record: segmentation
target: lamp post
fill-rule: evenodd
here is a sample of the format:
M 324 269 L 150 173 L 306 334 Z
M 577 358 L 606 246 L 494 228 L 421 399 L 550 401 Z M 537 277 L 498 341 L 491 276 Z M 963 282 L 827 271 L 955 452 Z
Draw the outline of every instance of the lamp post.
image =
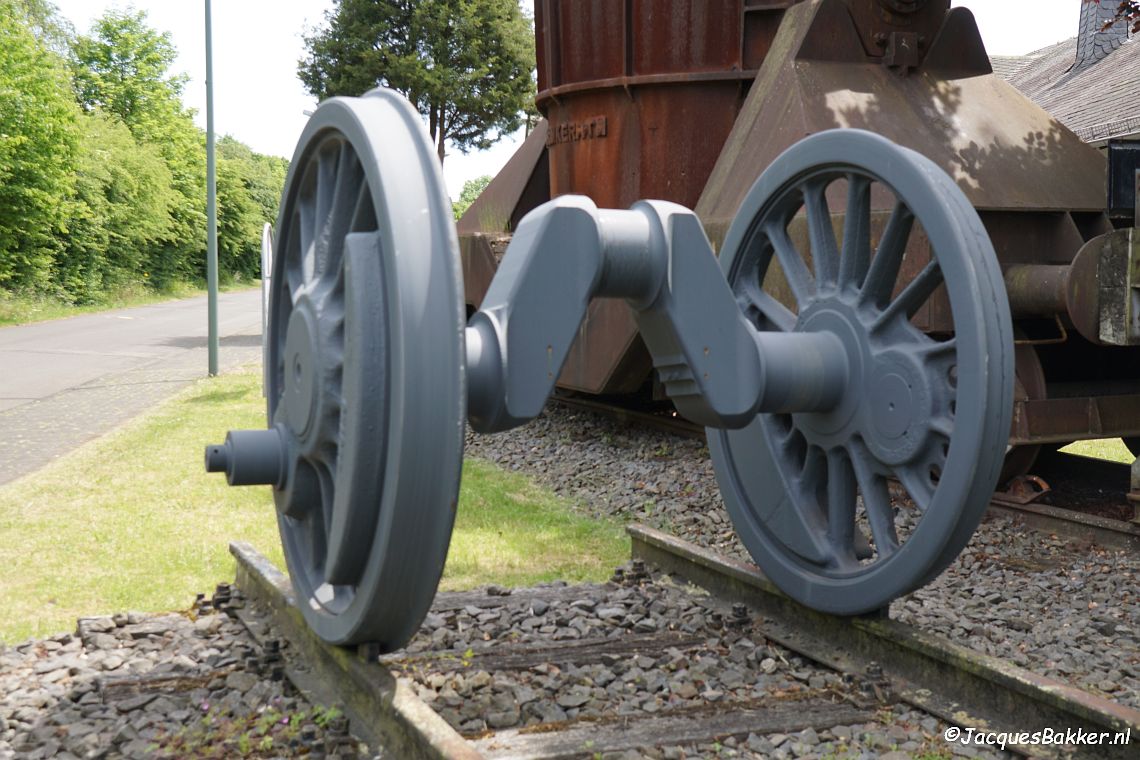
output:
M 215 377 L 218 373 L 218 275 L 217 242 L 216 175 L 213 89 L 211 0 L 205 0 L 206 81 L 207 145 L 207 276 L 208 302 L 208 374 Z

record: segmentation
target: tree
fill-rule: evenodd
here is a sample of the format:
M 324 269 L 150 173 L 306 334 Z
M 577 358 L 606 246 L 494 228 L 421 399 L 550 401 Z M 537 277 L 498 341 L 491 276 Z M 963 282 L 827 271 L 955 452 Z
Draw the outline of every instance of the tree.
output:
M 223 157 L 240 165 L 242 181 L 251 199 L 258 207 L 259 223 L 275 223 L 285 178 L 288 170 L 289 161 L 280 157 L 263 155 L 253 152 L 249 147 L 229 135 L 219 138 L 217 145 L 218 154 Z M 258 246 L 260 245 L 260 226 L 257 236 Z
M 319 99 L 340 95 L 359 95 L 381 84 L 404 94 L 426 119 L 442 163 L 448 141 L 461 151 L 485 148 L 521 125 L 525 106 L 534 96 L 534 52 L 531 25 L 514 0 L 336 0 L 333 9 L 326 13 L 326 26 L 305 37 L 308 56 L 299 62 L 298 76 L 310 92 Z
M 12 0 L 16 9 L 22 13 L 33 34 L 51 51 L 62 57 L 68 54 L 74 33 L 74 29 L 70 21 L 60 16 L 56 7 L 50 0 Z
M 205 196 L 204 135 L 193 123 L 192 113 L 183 107 L 180 96 L 186 78 L 169 73 L 177 54 L 168 33 L 159 33 L 148 25 L 144 11 L 111 11 L 95 21 L 90 34 L 78 37 L 73 47 L 73 76 L 77 98 L 87 110 L 99 109 L 122 120 L 137 141 L 158 147 L 166 163 L 178 198 L 170 210 L 171 222 L 167 237 L 151 245 L 143 266 L 153 282 L 160 286 L 171 281 L 199 277 L 204 273 L 205 215 L 202 202 Z
M 73 46 L 75 63 L 73 75 L 77 98 L 86 109 L 100 108 L 107 113 L 116 115 L 135 132 L 153 130 L 155 121 L 181 110 L 180 97 L 187 78 L 168 74 L 178 54 L 168 33 L 159 33 L 147 25 L 145 12 L 111 10 L 93 23 L 91 34 L 78 36 Z
M 36 38 L 21 6 L 9 0 L 0 0 L 0 285 L 46 290 L 49 286 L 52 262 L 59 249 L 58 235 L 63 231 L 67 206 L 73 191 L 73 170 L 78 134 L 76 126 L 78 111 L 69 94 L 67 74 L 59 59 Z
M 458 200 L 453 202 L 453 214 L 457 222 L 471 205 L 492 181 L 493 177 L 488 174 L 465 181 Z
M 180 199 L 171 187 L 171 176 L 161 153 L 153 144 L 137 142 L 122 121 L 96 110 L 81 117 L 82 136 L 76 170 L 76 194 L 70 209 L 63 249 L 56 261 L 54 281 L 72 298 L 80 302 L 92 302 L 110 285 L 136 281 L 153 246 L 170 238 L 172 225 L 171 210 Z

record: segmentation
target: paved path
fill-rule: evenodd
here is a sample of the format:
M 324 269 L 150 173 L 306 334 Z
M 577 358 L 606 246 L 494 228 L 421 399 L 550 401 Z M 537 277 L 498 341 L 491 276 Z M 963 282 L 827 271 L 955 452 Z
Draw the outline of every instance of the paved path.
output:
M 38 469 L 56 457 L 126 421 L 207 373 L 206 296 L 21 326 L 0 328 L 0 485 Z M 219 301 L 220 370 L 261 359 L 261 309 L 259 288 L 221 294 Z

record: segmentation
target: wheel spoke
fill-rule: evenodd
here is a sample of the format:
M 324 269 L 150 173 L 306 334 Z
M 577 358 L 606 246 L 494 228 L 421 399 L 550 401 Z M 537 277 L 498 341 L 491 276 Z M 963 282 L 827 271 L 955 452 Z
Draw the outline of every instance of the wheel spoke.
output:
M 813 298 L 816 292 L 816 285 L 806 264 L 790 238 L 785 226 L 777 222 L 771 222 L 764 227 L 764 232 L 772 244 L 773 249 L 797 304 L 801 308 Z
M 326 462 L 322 459 L 312 462 L 320 484 L 320 507 L 319 516 L 322 522 L 321 531 L 326 542 L 330 533 L 335 492 L 334 475 L 329 469 Z M 317 519 L 317 515 L 313 515 L 313 519 Z M 324 561 L 325 554 L 322 558 L 322 565 Z
M 869 454 L 862 443 L 858 442 L 852 453 L 852 464 L 862 497 L 864 508 L 879 559 L 884 559 L 898 550 L 899 544 L 886 478 L 875 472 L 869 465 L 867 458 Z
M 930 420 L 926 423 L 928 428 L 931 432 L 948 440 L 952 437 L 954 426 L 953 420 L 945 416 L 938 416 Z
M 889 323 L 901 315 L 905 315 L 905 319 L 910 320 L 917 312 L 930 298 L 934 292 L 943 282 L 942 272 L 936 261 L 932 260 L 899 294 L 882 313 L 879 317 L 877 325 L 881 326 Z
M 826 479 L 827 467 L 826 457 L 822 451 L 816 447 L 810 445 L 806 452 L 800 475 L 800 482 L 807 487 L 814 487 Z
M 835 552 L 835 556 L 838 565 L 854 564 L 856 560 L 854 542 L 857 487 L 851 461 L 845 449 L 837 448 L 828 452 L 827 457 L 828 478 L 827 483 L 828 523 L 828 539 Z
M 344 151 L 343 146 L 339 141 L 321 146 L 317 159 L 316 194 L 315 214 L 318 220 L 322 223 L 329 218 L 333 206 L 337 174 L 341 156 Z
M 295 214 L 290 223 L 289 247 L 278 252 L 283 266 L 290 305 L 296 305 L 304 287 L 304 278 L 302 268 L 303 255 L 301 246 L 304 237 L 301 231 L 303 221 L 300 214 Z
M 930 473 L 923 459 L 900 467 L 896 471 L 896 476 L 911 497 L 919 511 L 925 512 L 930 505 L 933 498 L 935 487 L 930 479 Z
M 310 510 L 303 521 L 307 528 L 299 532 L 303 534 L 302 539 L 307 557 L 308 570 L 310 574 L 323 574 L 323 568 L 327 554 L 326 537 L 325 531 L 314 524 L 322 519 L 319 513 Z
M 862 298 L 881 309 L 890 301 L 914 223 L 914 216 L 908 207 L 900 201 L 895 205 L 876 254 L 871 261 L 863 287 Z
M 327 249 L 325 255 L 321 257 L 320 275 L 327 280 L 338 273 L 344 249 L 344 237 L 351 232 L 357 205 L 364 182 L 363 172 L 354 153 L 344 148 L 340 153 L 335 178 L 335 186 L 331 210 L 326 220 L 322 238 L 326 241 Z
M 803 188 L 803 192 L 811 250 L 815 271 L 818 289 L 829 289 L 837 286 L 839 273 L 839 253 L 826 194 L 830 181 L 826 179 L 818 179 L 806 183 Z
M 957 350 L 957 339 L 953 338 L 941 341 L 934 340 L 923 335 L 925 344 L 914 349 L 925 362 L 937 361 L 941 363 L 954 364 L 956 360 Z M 949 363 L 945 360 L 949 358 Z
M 350 232 L 369 232 L 377 230 L 377 226 L 371 193 L 366 182 L 362 182 L 354 204 L 350 227 Z
M 750 316 L 753 311 L 779 331 L 788 332 L 793 331 L 797 319 L 796 315 L 767 292 L 763 291 L 758 283 L 749 279 L 742 287 L 738 288 L 738 303 L 745 314 Z M 762 330 L 765 325 L 760 325 Z
M 847 174 L 848 195 L 844 226 L 844 238 L 839 270 L 839 288 L 850 287 L 857 289 L 863 286 L 870 264 L 870 194 L 871 180 L 863 175 Z

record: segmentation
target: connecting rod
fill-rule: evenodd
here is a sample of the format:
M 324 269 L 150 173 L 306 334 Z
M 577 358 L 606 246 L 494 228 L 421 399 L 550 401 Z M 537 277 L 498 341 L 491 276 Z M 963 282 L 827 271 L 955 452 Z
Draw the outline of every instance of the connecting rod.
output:
M 516 427 L 539 415 L 555 384 L 592 298 L 624 298 L 635 311 L 640 333 L 650 352 L 662 384 L 682 415 L 704 426 L 733 429 L 746 426 L 758 412 L 824 412 L 837 405 L 846 384 L 848 361 L 841 339 L 828 332 L 775 333 L 758 331 L 742 316 L 697 216 L 683 206 L 659 201 L 640 201 L 627 211 L 599 209 L 584 196 L 562 196 L 535 209 L 521 221 L 480 308 L 466 327 L 468 416 L 474 430 L 491 433 Z

